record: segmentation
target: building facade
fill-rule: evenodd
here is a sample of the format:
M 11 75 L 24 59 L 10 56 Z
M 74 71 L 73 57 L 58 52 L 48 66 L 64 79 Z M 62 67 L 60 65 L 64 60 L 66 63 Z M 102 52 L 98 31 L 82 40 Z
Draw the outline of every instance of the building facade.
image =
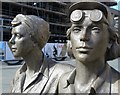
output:
M 68 27 L 67 16 L 66 11 L 67 3 L 53 2 L 2 2 L 2 9 L 0 10 L 2 13 L 1 17 L 0 18 L 1 28 L 0 26 L 1 36 L 1 40 L 4 41 L 8 41 L 10 39 L 11 35 L 11 22 L 14 17 L 18 14 L 31 15 L 35 15 L 40 17 L 47 21 L 50 25 L 50 29 L 51 35 L 49 41 L 50 42 L 60 42 L 65 43 L 66 39 L 65 35 L 66 33 L 66 31 Z
M 69 27 L 70 26 L 69 22 L 68 13 L 68 6 L 72 3 L 68 2 L 64 3 L 65 2 L 1 2 L 2 6 L 2 8 L 0 8 L 1 15 L 0 16 L 0 41 L 8 41 L 10 39 L 11 35 L 11 22 L 14 17 L 18 14 L 31 15 L 35 15 L 40 17 L 47 21 L 50 25 L 50 29 L 51 35 L 49 41 L 49 43 L 66 43 L 66 31 Z M 111 9 L 111 11 L 115 19 L 115 22 L 113 23 L 117 29 L 119 28 L 118 25 L 119 19 L 118 19 L 120 15 L 120 11 L 114 10 L 116 9 Z M 112 2 L 104 2 L 105 4 L 109 6 L 116 5 L 116 3 Z M 101 0 L 102 3 L 105 0 Z

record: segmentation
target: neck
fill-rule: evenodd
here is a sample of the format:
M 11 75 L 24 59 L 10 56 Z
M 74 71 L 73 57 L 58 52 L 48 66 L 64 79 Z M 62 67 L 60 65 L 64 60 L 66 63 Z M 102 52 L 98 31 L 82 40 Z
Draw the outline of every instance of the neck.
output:
M 41 50 L 37 48 L 36 48 L 30 52 L 29 55 L 23 57 L 24 60 L 27 66 L 27 70 L 26 73 L 27 71 L 30 75 L 30 73 L 33 74 L 38 71 L 39 71 L 40 68 L 42 64 L 42 59 L 43 61 L 42 57 L 43 59 L 43 55 Z
M 100 60 L 89 62 L 83 63 L 77 60 L 76 63 L 76 80 L 79 80 L 80 84 L 86 84 L 90 83 L 90 82 L 95 80 L 99 74 L 101 72 L 102 72 L 105 66 L 105 64 L 104 60 Z

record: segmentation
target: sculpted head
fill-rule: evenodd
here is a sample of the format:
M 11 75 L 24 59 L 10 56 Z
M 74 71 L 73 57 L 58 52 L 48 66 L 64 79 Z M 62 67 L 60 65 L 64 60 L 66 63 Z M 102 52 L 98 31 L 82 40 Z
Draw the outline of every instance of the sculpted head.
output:
M 103 4 L 95 0 L 87 1 L 89 0 L 83 0 L 83 1 L 76 3 L 70 6 L 69 13 L 70 11 L 70 20 L 72 24 L 70 28 L 69 28 L 67 32 L 67 36 L 70 41 L 69 43 L 72 45 L 69 45 L 72 50 L 73 54 L 75 57 L 77 59 L 83 62 L 89 61 L 93 61 L 101 58 L 107 61 L 118 57 L 119 56 L 120 56 L 119 50 L 120 52 L 119 38 L 118 34 L 113 29 L 112 24 L 113 20 L 110 12 L 106 5 Z M 116 47 L 116 49 L 112 49 L 115 47 Z
M 18 14 L 13 20 L 11 23 L 13 28 L 12 29 L 12 36 L 9 42 L 12 44 L 12 49 L 14 56 L 19 57 L 17 56 L 21 57 L 25 54 L 28 54 L 28 52 L 32 51 L 32 50 L 35 46 L 39 48 L 41 51 L 42 49 L 47 42 L 49 38 L 50 33 L 49 32 L 49 24 L 41 18 L 38 17 L 33 15 L 26 15 Z

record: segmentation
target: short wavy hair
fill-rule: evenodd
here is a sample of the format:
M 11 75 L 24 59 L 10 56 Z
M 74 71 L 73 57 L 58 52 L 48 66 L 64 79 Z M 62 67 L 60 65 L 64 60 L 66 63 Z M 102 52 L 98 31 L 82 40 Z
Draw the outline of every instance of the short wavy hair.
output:
M 24 24 L 26 28 L 26 32 L 28 32 L 29 33 L 31 38 L 34 42 L 38 44 L 38 45 L 41 50 L 47 42 L 49 38 L 50 34 L 49 29 L 49 25 L 46 21 L 41 18 L 34 15 L 27 15 L 20 14 L 16 15 L 16 16 L 12 21 L 11 23 L 13 27 L 17 26 L 21 24 Z

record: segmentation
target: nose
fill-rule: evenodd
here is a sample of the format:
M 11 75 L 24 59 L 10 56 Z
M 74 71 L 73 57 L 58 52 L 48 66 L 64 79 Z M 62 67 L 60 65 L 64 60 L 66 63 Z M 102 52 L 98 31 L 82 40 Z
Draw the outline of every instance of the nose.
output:
M 80 41 L 89 41 L 89 34 L 90 34 L 87 28 L 83 28 L 80 35 Z
M 9 41 L 10 44 L 15 44 L 15 36 L 12 35 L 11 39 Z

